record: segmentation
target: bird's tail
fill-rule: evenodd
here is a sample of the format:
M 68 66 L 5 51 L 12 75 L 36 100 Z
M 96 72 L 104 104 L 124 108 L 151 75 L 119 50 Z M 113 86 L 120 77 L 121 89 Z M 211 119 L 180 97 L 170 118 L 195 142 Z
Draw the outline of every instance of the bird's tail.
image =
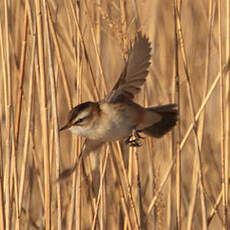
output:
M 148 135 L 156 138 L 160 138 L 174 127 L 176 123 L 178 118 L 178 114 L 177 105 L 175 104 L 168 104 L 161 106 L 151 107 L 147 108 L 148 111 L 152 111 L 152 112 L 160 114 L 162 118 L 159 122 L 155 123 L 152 125 L 148 127 L 143 129 L 142 132 Z

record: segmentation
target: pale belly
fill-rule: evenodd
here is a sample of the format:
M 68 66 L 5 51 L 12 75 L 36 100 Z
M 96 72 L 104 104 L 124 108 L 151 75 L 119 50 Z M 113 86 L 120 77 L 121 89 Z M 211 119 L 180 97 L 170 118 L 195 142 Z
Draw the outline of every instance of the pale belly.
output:
M 78 127 L 77 129 L 71 127 L 69 130 L 74 134 L 85 137 L 90 139 L 95 140 L 111 141 L 120 140 L 131 135 L 134 126 L 128 124 L 126 123 L 125 125 L 124 121 L 119 120 L 113 121 L 111 120 L 109 123 L 105 122 L 104 123 L 101 127 L 101 125 L 99 126 L 96 125 L 95 127 L 89 129 L 85 128 Z
M 132 131 L 136 126 L 137 125 L 135 116 L 135 112 L 134 108 L 127 107 L 123 107 L 118 109 L 117 108 L 115 104 L 114 107 L 109 106 L 108 108 L 106 104 L 103 107 L 103 116 L 102 121 L 103 119 L 103 125 L 96 125 L 94 128 L 95 133 L 97 134 L 96 136 L 91 133 L 92 138 L 94 135 L 96 140 L 97 139 L 99 138 L 105 141 L 111 141 L 120 140 L 130 136 L 132 132 Z
M 98 136 L 103 139 L 107 141 L 111 141 L 120 140 L 131 135 L 133 129 L 135 128 L 136 124 L 133 123 L 130 117 L 128 117 L 124 110 L 124 113 L 119 115 L 115 113 L 115 112 L 107 116 L 107 119 L 104 120 L 104 127 L 98 129 Z

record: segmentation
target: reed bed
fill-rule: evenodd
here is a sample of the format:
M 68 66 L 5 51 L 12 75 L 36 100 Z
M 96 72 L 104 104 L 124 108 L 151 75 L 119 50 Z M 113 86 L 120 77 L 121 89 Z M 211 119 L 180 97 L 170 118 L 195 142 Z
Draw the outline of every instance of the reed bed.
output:
M 64 1 L 40 0 L 30 1 L 0 0 L 0 173 L 0 230 L 43 229 L 49 230 L 74 229 L 163 229 L 193 229 L 226 230 L 230 228 L 229 181 L 229 66 L 230 29 L 229 1 L 150 1 L 99 0 L 89 1 Z M 59 133 L 60 126 L 66 122 L 69 110 L 77 104 L 90 100 L 100 100 L 108 93 L 119 76 L 124 66 L 128 51 L 137 31 L 141 31 L 149 37 L 152 44 L 152 62 L 147 80 L 135 101 L 146 106 L 170 103 L 178 103 L 179 120 L 174 130 L 161 139 L 144 138 L 141 148 L 129 148 L 122 142 L 109 143 L 85 158 L 71 177 L 59 183 L 53 183 L 64 169 L 70 167 L 76 159 L 83 142 L 82 138 L 73 136 L 67 131 Z

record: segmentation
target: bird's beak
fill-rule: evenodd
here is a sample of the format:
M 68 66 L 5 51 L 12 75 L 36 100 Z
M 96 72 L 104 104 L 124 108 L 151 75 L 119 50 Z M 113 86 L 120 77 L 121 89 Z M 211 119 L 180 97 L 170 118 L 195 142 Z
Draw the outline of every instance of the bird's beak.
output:
M 59 129 L 59 131 L 62 131 L 67 129 L 71 127 L 71 124 L 66 124 L 66 125 Z

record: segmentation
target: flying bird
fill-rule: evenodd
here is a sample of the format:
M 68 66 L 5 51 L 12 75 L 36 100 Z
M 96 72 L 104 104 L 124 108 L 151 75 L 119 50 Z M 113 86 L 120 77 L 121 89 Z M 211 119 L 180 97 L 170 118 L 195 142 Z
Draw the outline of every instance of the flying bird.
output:
M 140 90 L 140 88 L 144 83 L 148 74 L 148 69 L 150 65 L 151 53 L 151 45 L 148 38 L 140 32 L 138 32 L 133 46 L 130 51 L 124 68 L 118 80 L 108 95 L 104 99 L 97 102 L 88 101 L 78 105 L 69 112 L 68 122 L 59 130 L 61 131 L 67 129 L 76 135 L 86 137 L 85 141 L 78 159 L 73 168 L 65 170 L 61 175 L 58 180 L 72 174 L 76 167 L 82 155 L 90 152 L 100 147 L 107 142 L 121 140 L 125 140 L 125 143 L 131 146 L 140 146 L 140 134 L 143 133 L 151 137 L 160 138 L 173 128 L 177 122 L 178 112 L 176 104 L 169 104 L 151 107 L 144 107 L 138 104 L 133 101 L 134 97 Z

